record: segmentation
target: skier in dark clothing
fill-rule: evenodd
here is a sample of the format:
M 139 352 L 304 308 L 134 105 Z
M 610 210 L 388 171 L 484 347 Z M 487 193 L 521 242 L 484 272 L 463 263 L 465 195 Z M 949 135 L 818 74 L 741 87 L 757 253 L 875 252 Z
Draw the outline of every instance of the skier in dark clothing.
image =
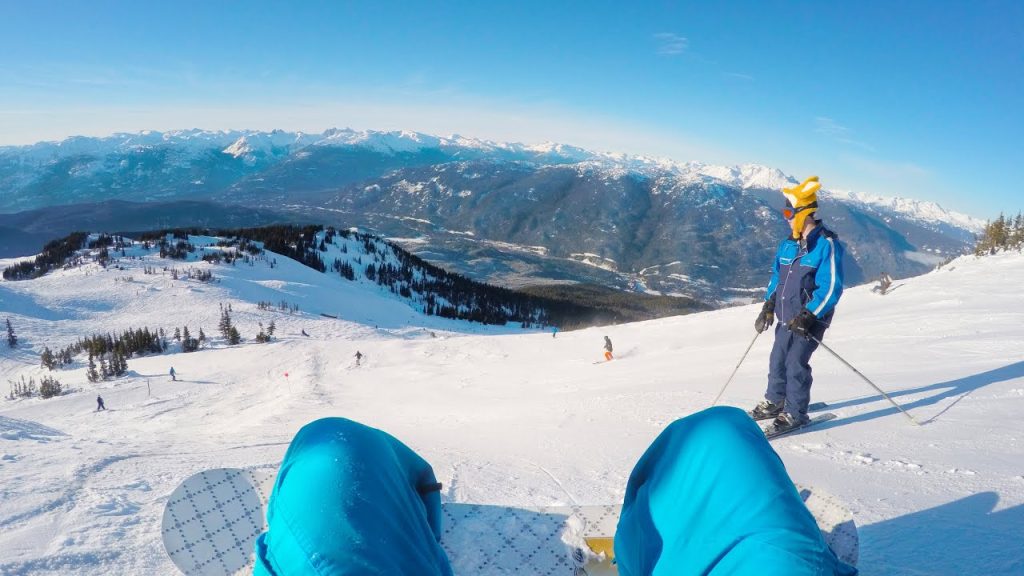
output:
M 176 373 L 174 368 L 172 366 L 169 371 L 169 375 L 171 376 L 172 380 L 172 381 L 176 381 Z
M 103 399 L 99 394 L 97 397 L 97 407 L 96 411 L 105 410 L 106 410 Z
M 788 202 L 784 214 L 792 229 L 792 235 L 782 242 L 777 252 L 763 307 L 755 322 L 755 330 L 762 332 L 772 325 L 777 314 L 779 323 L 775 331 L 775 342 L 771 353 L 769 378 L 765 399 L 748 413 L 756 420 L 775 419 L 768 430 L 779 432 L 801 426 L 809 420 L 807 415 L 812 377 L 809 361 L 830 323 L 837 303 L 843 291 L 842 258 L 844 251 L 835 234 L 826 228 L 814 216 L 818 207 L 816 193 L 820 186 L 817 176 L 812 176 L 796 187 L 782 190 Z
M 356 350 L 358 351 L 354 354 L 356 361 L 356 366 L 360 366 L 361 359 L 363 356 L 360 351 Z
M 613 347 L 609 337 L 604 335 L 605 345 L 604 343 L 605 354 L 604 354 L 606 361 L 611 361 L 613 358 Z

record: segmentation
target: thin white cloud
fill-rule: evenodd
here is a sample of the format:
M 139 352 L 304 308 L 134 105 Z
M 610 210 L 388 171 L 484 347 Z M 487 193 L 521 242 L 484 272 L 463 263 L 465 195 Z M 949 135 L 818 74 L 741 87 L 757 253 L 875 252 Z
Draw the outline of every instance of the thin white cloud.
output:
M 815 117 L 815 124 L 816 126 L 815 131 L 833 137 L 844 137 L 849 133 L 849 129 L 841 125 L 832 118 L 824 117 Z
M 853 154 L 841 154 L 840 160 L 866 175 L 881 180 L 897 183 L 917 182 L 926 181 L 930 183 L 934 175 L 932 171 L 915 163 L 903 161 L 884 161 Z
M 750 75 L 734 72 L 726 72 L 723 74 L 727 77 L 740 80 L 747 81 L 753 81 L 754 77 Z
M 867 143 L 851 138 L 852 131 L 831 118 L 827 117 L 815 117 L 815 132 L 825 135 L 831 138 L 841 144 L 858 148 L 868 152 L 874 152 L 877 150 L 873 146 Z
M 674 33 L 669 33 L 657 33 L 653 35 L 658 44 L 657 53 L 663 55 L 677 55 L 681 54 L 687 50 L 689 44 L 687 38 L 678 35 Z

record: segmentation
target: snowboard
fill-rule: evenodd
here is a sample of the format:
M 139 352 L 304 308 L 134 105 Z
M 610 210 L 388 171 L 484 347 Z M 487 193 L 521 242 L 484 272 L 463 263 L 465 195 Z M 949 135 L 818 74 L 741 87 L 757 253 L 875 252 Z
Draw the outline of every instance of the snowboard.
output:
M 578 506 L 516 507 L 444 502 L 441 541 L 456 576 L 485 576 L 523 573 L 568 576 L 610 576 L 618 574 L 614 562 L 613 541 L 621 504 Z M 172 493 L 165 507 L 162 522 L 162 540 L 170 559 L 186 575 L 252 574 L 255 539 L 266 529 L 265 512 L 276 474 L 274 470 L 221 468 L 200 472 L 186 479 Z M 859 545 L 857 531 L 852 515 L 839 500 L 818 489 L 796 486 L 816 520 L 826 541 L 839 558 L 852 565 L 856 564 Z

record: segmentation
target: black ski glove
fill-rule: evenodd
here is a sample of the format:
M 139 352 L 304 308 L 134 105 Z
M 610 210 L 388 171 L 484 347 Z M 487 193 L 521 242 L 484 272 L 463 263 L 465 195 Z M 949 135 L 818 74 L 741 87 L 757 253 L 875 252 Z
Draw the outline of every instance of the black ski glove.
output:
M 775 301 L 774 298 L 765 302 L 754 323 L 755 329 L 758 333 L 764 332 L 766 330 L 774 323 L 774 313 Z
M 804 309 L 788 323 L 788 328 L 793 332 L 806 338 L 809 338 L 809 331 L 815 326 L 818 321 L 817 317 L 807 309 Z

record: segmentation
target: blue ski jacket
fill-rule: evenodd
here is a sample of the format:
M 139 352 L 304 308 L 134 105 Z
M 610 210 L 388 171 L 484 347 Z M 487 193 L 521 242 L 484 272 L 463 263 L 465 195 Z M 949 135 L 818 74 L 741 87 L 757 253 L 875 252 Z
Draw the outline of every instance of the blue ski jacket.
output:
M 842 262 L 844 250 L 836 235 L 820 224 L 804 240 L 784 239 L 778 248 L 774 262 L 765 300 L 775 300 L 775 314 L 781 324 L 786 324 L 806 308 L 827 325 L 831 319 L 834 309 L 843 291 L 843 281 Z

